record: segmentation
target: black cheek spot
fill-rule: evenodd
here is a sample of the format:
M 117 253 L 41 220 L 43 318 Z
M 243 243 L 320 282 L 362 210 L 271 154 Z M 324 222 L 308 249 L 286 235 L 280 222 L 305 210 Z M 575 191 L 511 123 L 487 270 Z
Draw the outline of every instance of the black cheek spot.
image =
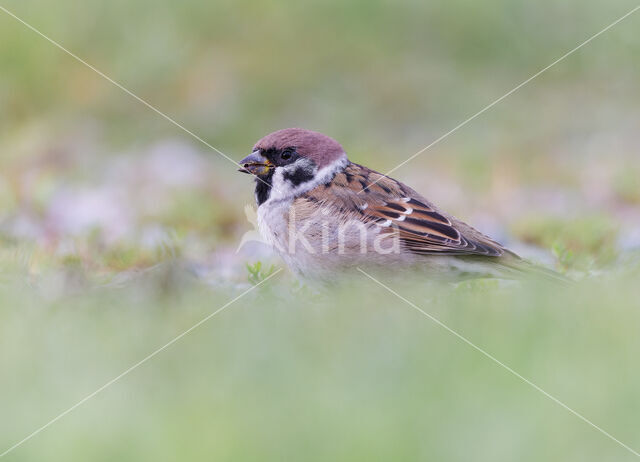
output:
M 310 173 L 307 169 L 303 168 L 299 168 L 291 172 L 284 172 L 283 178 L 288 181 L 295 186 L 297 186 L 305 182 L 312 180 L 314 177 L 313 173 Z

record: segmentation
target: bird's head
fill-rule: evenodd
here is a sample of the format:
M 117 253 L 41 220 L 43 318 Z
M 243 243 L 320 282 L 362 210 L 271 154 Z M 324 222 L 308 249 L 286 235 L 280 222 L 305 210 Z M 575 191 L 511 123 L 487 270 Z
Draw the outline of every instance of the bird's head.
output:
M 320 133 L 309 130 L 297 128 L 287 128 L 267 135 L 258 141 L 254 146 L 251 154 L 240 161 L 241 172 L 252 174 L 256 176 L 257 185 L 256 194 L 259 204 L 275 194 L 279 197 L 294 196 L 305 190 L 309 189 L 322 181 L 327 181 L 334 175 L 336 171 L 347 163 L 346 155 L 341 145 L 331 138 Z M 275 191 L 266 191 L 271 188 Z
M 297 128 L 287 128 L 269 134 L 259 140 L 254 146 L 251 154 L 240 161 L 242 167 L 241 171 L 253 174 L 259 177 L 272 175 L 273 171 L 283 167 L 288 171 L 298 170 L 290 166 L 301 167 L 305 170 L 317 169 L 318 170 L 346 157 L 344 150 L 338 142 L 323 134 L 309 130 Z

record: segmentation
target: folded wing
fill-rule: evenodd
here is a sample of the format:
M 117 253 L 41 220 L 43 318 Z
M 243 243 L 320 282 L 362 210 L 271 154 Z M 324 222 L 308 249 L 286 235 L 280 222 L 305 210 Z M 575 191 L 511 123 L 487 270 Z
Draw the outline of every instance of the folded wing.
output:
M 499 244 L 468 225 L 442 212 L 412 189 L 393 179 L 380 174 L 365 167 L 351 163 L 344 171 L 336 175 L 332 182 L 308 192 L 302 200 L 322 203 L 348 218 L 356 218 L 380 227 L 391 233 L 398 233 L 401 243 L 407 250 L 418 254 L 431 255 L 474 255 L 492 257 L 499 257 L 507 254 L 515 256 Z

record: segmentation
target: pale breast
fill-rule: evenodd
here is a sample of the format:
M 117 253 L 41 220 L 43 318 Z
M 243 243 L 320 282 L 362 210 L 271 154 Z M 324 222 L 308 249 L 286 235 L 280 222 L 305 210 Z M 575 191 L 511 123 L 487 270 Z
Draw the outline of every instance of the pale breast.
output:
M 264 239 L 271 244 L 288 266 L 296 273 L 303 276 L 323 278 L 342 269 L 375 263 L 384 266 L 402 258 L 403 251 L 387 232 L 379 226 L 361 221 L 350 215 L 342 213 L 331 207 L 325 207 L 301 198 L 291 201 L 268 201 L 258 208 L 258 221 L 259 229 Z
M 286 243 L 288 223 L 288 211 L 292 201 L 268 201 L 258 207 L 257 214 L 258 229 L 264 240 L 275 248 L 279 253 L 286 248 Z

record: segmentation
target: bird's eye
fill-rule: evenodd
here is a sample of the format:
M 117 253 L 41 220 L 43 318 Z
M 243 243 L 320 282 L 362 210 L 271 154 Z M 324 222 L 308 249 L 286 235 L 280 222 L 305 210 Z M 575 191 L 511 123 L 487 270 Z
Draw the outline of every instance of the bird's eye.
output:
M 290 159 L 292 155 L 293 154 L 289 151 L 283 151 L 281 155 L 281 159 L 286 160 Z

